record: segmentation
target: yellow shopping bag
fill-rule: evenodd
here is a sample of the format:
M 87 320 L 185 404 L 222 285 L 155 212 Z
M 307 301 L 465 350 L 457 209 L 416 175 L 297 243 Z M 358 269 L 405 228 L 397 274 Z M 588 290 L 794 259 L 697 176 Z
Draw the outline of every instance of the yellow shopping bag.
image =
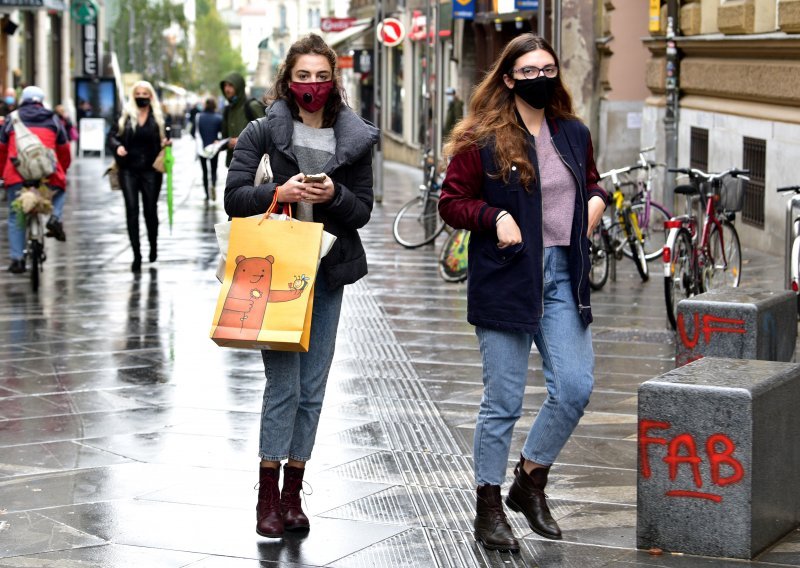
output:
M 219 346 L 308 352 L 314 288 L 322 239 L 323 227 L 321 223 L 273 220 L 264 218 L 234 218 L 232 222 L 224 278 L 215 310 L 210 336 Z

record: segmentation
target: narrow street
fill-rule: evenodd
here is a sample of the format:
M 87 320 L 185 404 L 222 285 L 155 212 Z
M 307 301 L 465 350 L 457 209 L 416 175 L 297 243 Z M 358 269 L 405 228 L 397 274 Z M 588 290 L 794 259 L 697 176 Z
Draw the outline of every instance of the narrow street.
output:
M 555 567 L 651 566 L 727 568 L 744 565 L 739 561 L 673 555 L 653 556 L 636 549 L 636 394 L 639 383 L 672 369 L 675 344 L 665 316 L 661 264 L 651 264 L 651 281 L 642 283 L 630 259 L 617 263 L 617 279 L 593 295 L 596 387 L 586 415 L 551 471 L 548 495 L 565 540 L 551 542 L 532 533 L 520 513 L 508 513 L 523 550 L 519 555 L 488 553 L 471 537 L 475 502 L 471 460 L 473 427 L 482 391 L 480 359 L 473 328 L 466 322 L 465 284 L 445 284 L 437 274 L 435 247 L 407 251 L 395 243 L 390 230 L 393 216 L 421 180 L 421 171 L 388 161 L 385 168 L 385 196 L 363 233 L 371 274 L 346 290 L 338 343 L 315 450 L 308 467 L 305 506 L 313 525 L 307 537 L 261 538 L 254 531 L 258 458 L 257 441 L 265 372 L 258 352 L 219 348 L 208 337 L 219 285 L 214 276 L 218 253 L 213 224 L 226 219 L 222 203 L 224 172 L 221 168 L 217 202 L 205 203 L 192 140 L 187 136 L 176 142 L 174 226 L 169 230 L 163 190 L 158 260 L 133 275 L 122 197 L 100 176 L 111 158 L 81 157 L 71 167 L 65 217 L 66 243 L 49 240 L 41 291 L 32 293 L 27 275 L 0 274 L 0 568 L 88 566 L 92 567 L 215 568 L 330 566 L 334 568 L 528 566 Z M 783 257 L 750 251 L 744 242 L 742 287 L 782 290 Z M 507 483 L 527 431 L 545 395 L 539 357 L 532 356 L 524 413 L 516 428 Z M 800 530 L 746 565 L 800 567 Z M 6 201 L 0 210 L 0 249 L 7 264 Z

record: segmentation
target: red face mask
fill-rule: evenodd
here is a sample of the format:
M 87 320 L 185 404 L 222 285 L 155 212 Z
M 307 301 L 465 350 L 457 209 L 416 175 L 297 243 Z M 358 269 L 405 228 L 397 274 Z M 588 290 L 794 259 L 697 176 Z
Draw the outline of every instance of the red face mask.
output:
M 310 113 L 314 113 L 323 108 L 326 103 L 333 88 L 333 81 L 314 82 L 308 83 L 291 82 L 289 86 L 295 100 L 299 106 Z

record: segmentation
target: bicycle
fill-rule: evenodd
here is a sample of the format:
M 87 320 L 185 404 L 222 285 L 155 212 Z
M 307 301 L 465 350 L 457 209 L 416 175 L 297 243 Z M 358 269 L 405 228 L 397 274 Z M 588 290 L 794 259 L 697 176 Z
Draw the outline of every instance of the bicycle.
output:
M 679 168 L 668 170 L 689 176 L 690 183 L 677 186 L 673 193 L 685 196 L 687 214 L 674 217 L 664 224 L 668 232 L 663 254 L 665 285 L 665 297 L 668 319 L 673 329 L 677 329 L 677 305 L 680 300 L 722 286 L 738 287 L 741 276 L 741 248 L 738 234 L 733 223 L 736 212 L 742 210 L 744 198 L 743 180 L 750 171 L 735 168 L 719 173 L 709 173 L 693 168 Z M 698 197 L 704 210 L 702 225 L 698 225 L 698 217 L 692 213 L 693 207 L 692 200 Z
M 467 278 L 468 254 L 468 248 L 470 237 L 470 232 L 466 229 L 458 229 L 452 231 L 444 242 L 438 258 L 438 267 L 439 273 L 443 280 L 447 282 L 464 282 Z
M 30 267 L 30 273 L 31 285 L 33 292 L 37 292 L 40 285 L 40 280 L 43 264 L 46 259 L 45 248 L 45 232 L 48 213 L 52 210 L 52 203 L 50 199 L 50 190 L 45 186 L 23 186 L 12 207 L 20 222 L 24 221 L 26 229 L 24 260 L 25 264 Z
M 430 152 L 426 152 L 423 161 L 425 176 L 424 183 L 419 186 L 419 194 L 401 207 L 394 220 L 392 229 L 395 240 L 401 245 L 411 250 L 433 242 L 445 228 L 445 224 L 438 212 L 438 205 L 441 187 L 441 176 L 437 174 L 436 167 Z
M 646 159 L 645 153 L 654 148 L 640 150 L 637 164 L 617 169 L 613 169 L 601 174 L 600 179 L 610 179 L 614 189 L 612 195 L 614 203 L 616 220 L 612 221 L 610 217 L 605 217 L 594 231 L 590 239 L 590 258 L 592 263 L 589 276 L 589 282 L 592 289 L 599 290 L 604 286 L 610 274 L 614 274 L 616 260 L 621 259 L 623 255 L 632 258 L 639 274 L 643 281 L 649 280 L 649 271 L 647 263 L 661 256 L 666 237 L 663 223 L 671 218 L 669 211 L 662 205 L 651 199 L 653 171 L 659 164 Z M 623 181 L 623 177 L 637 170 L 645 170 L 645 174 L 635 181 Z M 630 200 L 626 200 L 623 188 L 635 185 L 636 189 Z
M 793 291 L 797 295 L 798 299 L 797 307 L 798 311 L 798 318 L 800 318 L 800 213 L 795 213 L 796 209 L 800 208 L 800 185 L 778 188 L 776 192 L 794 192 L 787 205 L 786 234 L 785 273 L 785 280 L 786 288 Z

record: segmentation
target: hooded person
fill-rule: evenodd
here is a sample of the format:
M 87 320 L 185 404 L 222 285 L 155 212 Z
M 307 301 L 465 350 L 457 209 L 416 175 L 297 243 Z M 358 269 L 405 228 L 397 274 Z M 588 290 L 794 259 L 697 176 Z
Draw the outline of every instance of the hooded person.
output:
M 264 105 L 254 99 L 246 99 L 245 82 L 241 74 L 232 72 L 220 82 L 220 87 L 225 98 L 228 103 L 224 109 L 221 132 L 222 138 L 229 138 L 226 161 L 226 166 L 230 165 L 233 154 L 233 150 L 240 134 L 249 122 L 265 116 L 265 110 Z

